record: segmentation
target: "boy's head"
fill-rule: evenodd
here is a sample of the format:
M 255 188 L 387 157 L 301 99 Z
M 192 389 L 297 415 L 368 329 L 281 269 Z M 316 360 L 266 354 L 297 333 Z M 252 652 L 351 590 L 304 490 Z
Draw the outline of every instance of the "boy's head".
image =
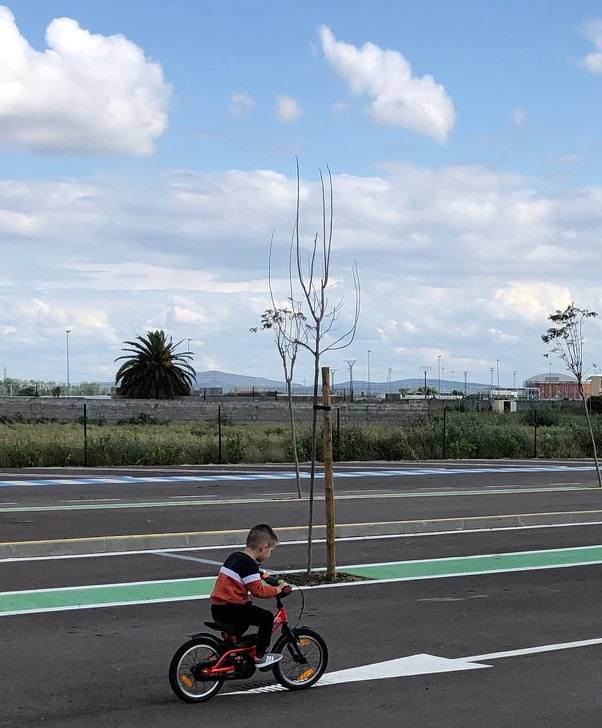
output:
M 246 541 L 246 548 L 253 551 L 257 561 L 261 563 L 269 558 L 272 552 L 278 543 L 278 539 L 272 528 L 266 524 L 258 524 L 249 531 Z

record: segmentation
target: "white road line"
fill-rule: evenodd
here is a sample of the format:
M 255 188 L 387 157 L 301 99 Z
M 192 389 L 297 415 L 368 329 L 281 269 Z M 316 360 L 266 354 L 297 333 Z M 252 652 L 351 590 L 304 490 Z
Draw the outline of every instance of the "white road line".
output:
M 526 526 L 518 526 L 472 529 L 401 534 L 391 534 L 345 537 L 336 538 L 337 543 L 348 542 L 401 539 L 408 538 L 425 538 L 451 535 L 456 537 L 470 534 L 515 531 L 526 531 L 556 528 L 570 528 L 589 527 L 602 525 L 602 521 L 562 524 L 546 524 Z M 217 551 L 239 549 L 244 545 L 240 543 L 224 544 L 216 544 L 205 546 L 171 547 L 164 549 L 156 549 L 117 551 L 111 552 L 40 556 L 0 558 L 0 563 L 25 562 L 51 560 L 66 560 L 75 559 L 145 555 L 149 553 L 203 551 Z M 279 541 L 279 546 L 290 546 L 307 545 L 306 540 Z M 314 544 L 326 543 L 326 539 L 313 539 Z M 587 546 L 575 547 L 578 548 L 587 548 Z
M 181 554 L 164 551 L 151 551 L 148 553 L 158 556 L 166 557 L 190 561 L 211 565 L 215 565 L 221 567 L 223 563 L 222 561 L 218 561 L 189 556 Z
M 123 500 L 120 498 L 96 498 L 94 499 L 63 499 L 59 502 L 70 503 L 91 503 L 112 502 L 117 502 Z

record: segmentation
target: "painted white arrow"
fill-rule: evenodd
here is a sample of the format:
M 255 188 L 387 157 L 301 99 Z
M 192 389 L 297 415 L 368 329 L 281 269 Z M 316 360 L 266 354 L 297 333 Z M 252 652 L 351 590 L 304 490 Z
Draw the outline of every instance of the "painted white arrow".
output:
M 448 672 L 486 668 L 492 666 L 469 661 L 465 659 L 451 659 L 425 654 L 418 654 L 382 662 L 326 673 L 314 687 L 320 687 L 355 682 Z M 287 689 L 279 685 L 269 685 L 256 688 L 228 693 L 228 695 L 239 695 L 282 691 Z
M 320 687 L 353 682 L 374 680 L 458 671 L 481 669 L 494 666 L 479 662 L 526 655 L 598 645 L 602 645 L 602 637 L 587 640 L 547 645 L 454 659 L 450 659 L 426 654 L 419 654 L 332 672 L 325 674 L 314 687 Z M 224 695 L 240 695 L 277 692 L 287 689 L 277 684 L 226 693 Z

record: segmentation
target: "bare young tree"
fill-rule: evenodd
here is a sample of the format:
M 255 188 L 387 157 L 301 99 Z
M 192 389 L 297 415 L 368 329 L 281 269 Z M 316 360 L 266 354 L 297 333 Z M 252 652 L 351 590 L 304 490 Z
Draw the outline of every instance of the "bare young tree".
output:
M 296 212 L 293 234 L 293 243 L 296 262 L 297 276 L 306 317 L 301 337 L 296 342 L 312 355 L 314 368 L 312 429 L 308 526 L 307 573 L 311 573 L 315 478 L 317 443 L 317 423 L 319 391 L 320 361 L 323 354 L 348 347 L 354 340 L 360 313 L 360 282 L 356 262 L 352 267 L 354 294 L 354 311 L 351 325 L 343 331 L 338 330 L 336 324 L 343 307 L 343 298 L 332 303 L 330 295 L 334 287 L 330 279 L 331 256 L 333 239 L 334 199 L 332 176 L 328 167 L 328 197 L 325 182 L 321 169 L 320 176 L 322 203 L 322 230 L 313 237 L 306 263 L 302 262 L 302 247 L 300 237 L 300 178 L 299 163 L 297 158 L 296 171 L 297 175 Z
M 300 499 L 302 495 L 300 479 L 300 472 L 292 394 L 292 386 L 295 366 L 298 353 L 298 342 L 302 335 L 305 317 L 291 298 L 291 308 L 284 307 L 280 308 L 275 307 L 270 276 L 270 290 L 274 307 L 265 310 L 261 316 L 260 326 L 252 328 L 251 332 L 255 333 L 261 330 L 273 330 L 276 345 L 283 367 L 286 384 L 291 444 L 295 466 L 297 494 Z
M 543 356 L 549 357 L 552 353 L 559 357 L 564 363 L 566 367 L 576 378 L 580 397 L 583 403 L 592 444 L 593 454 L 599 485 L 602 489 L 602 478 L 598 461 L 596 443 L 589 410 L 583 384 L 583 325 L 586 320 L 598 316 L 596 312 L 578 308 L 572 303 L 563 311 L 558 310 L 548 318 L 553 324 L 542 337 L 543 342 L 551 346 L 550 351 Z

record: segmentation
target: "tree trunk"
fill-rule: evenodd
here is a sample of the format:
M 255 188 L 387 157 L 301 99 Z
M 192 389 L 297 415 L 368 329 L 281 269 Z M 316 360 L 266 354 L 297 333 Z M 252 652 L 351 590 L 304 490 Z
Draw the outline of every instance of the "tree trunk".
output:
M 289 415 L 290 429 L 293 452 L 295 468 L 297 493 L 299 498 L 302 498 L 302 495 L 300 479 L 300 473 L 296 435 L 296 428 L 293 410 L 292 391 L 292 380 L 287 377 L 287 392 Z
M 587 402 L 587 401 L 581 387 L 580 392 L 584 404 L 586 417 L 591 439 L 593 451 L 593 456 L 596 469 L 599 487 L 602 487 L 602 476 L 600 470 L 597 454 L 597 449 L 591 419 Z
M 333 474 L 333 452 L 330 383 L 330 367 L 322 367 L 323 404 L 324 408 L 323 428 L 324 460 L 324 482 L 326 529 L 326 576 L 328 582 L 334 582 L 336 578 L 335 520 L 335 508 Z

